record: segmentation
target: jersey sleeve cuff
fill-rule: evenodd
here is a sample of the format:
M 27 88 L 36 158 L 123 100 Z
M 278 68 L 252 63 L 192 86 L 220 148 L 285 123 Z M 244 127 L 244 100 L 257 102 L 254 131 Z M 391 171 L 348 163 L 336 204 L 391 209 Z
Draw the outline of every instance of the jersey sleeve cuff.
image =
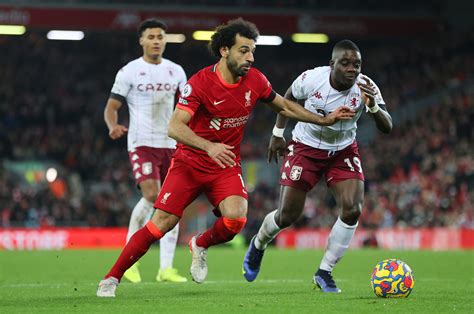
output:
M 177 104 L 179 105 L 176 105 L 176 108 L 178 108 L 187 112 L 192 116 L 194 116 L 194 113 L 196 112 L 193 111 L 188 107 L 181 105 Z
M 122 104 L 126 104 L 127 102 L 125 97 L 119 94 L 113 93 L 111 91 L 109 98 L 110 98 L 120 101 Z
M 266 98 L 262 98 L 261 101 L 266 103 L 270 103 L 271 102 L 275 99 L 276 95 L 276 92 L 273 90 L 271 90 L 271 91 L 267 97 Z

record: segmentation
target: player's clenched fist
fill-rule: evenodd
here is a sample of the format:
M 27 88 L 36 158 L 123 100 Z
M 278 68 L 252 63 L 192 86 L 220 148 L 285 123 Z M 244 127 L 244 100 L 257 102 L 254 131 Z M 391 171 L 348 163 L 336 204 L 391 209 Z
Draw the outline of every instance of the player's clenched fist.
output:
M 118 124 L 114 126 L 109 130 L 109 135 L 111 139 L 117 139 L 123 136 L 128 130 L 125 126 Z

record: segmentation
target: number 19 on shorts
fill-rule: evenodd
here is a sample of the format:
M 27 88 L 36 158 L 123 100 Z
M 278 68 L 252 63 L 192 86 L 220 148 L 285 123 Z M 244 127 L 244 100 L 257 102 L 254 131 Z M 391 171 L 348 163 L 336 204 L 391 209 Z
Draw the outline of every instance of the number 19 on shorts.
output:
M 353 173 L 356 169 L 359 173 L 362 173 L 362 168 L 360 159 L 357 157 L 353 157 L 352 160 L 352 162 L 350 158 L 345 158 L 344 161 Z M 354 164 L 355 166 L 357 169 L 354 168 Z

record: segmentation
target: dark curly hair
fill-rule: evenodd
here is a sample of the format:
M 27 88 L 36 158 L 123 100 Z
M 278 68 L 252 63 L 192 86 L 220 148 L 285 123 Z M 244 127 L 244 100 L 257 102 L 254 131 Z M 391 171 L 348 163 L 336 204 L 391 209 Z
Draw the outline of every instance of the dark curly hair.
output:
M 219 58 L 221 57 L 220 48 L 225 47 L 231 48 L 235 43 L 235 38 L 237 34 L 244 37 L 256 41 L 259 35 L 259 31 L 254 23 L 247 21 L 241 18 L 238 18 L 233 20 L 229 20 L 226 24 L 222 24 L 215 29 L 215 33 L 212 35 L 211 40 L 208 45 L 209 50 L 211 54 Z
M 150 18 L 141 22 L 137 29 L 138 35 L 140 38 L 142 36 L 144 31 L 149 28 L 160 28 L 164 30 L 165 32 L 167 29 L 167 25 L 162 21 L 155 18 Z

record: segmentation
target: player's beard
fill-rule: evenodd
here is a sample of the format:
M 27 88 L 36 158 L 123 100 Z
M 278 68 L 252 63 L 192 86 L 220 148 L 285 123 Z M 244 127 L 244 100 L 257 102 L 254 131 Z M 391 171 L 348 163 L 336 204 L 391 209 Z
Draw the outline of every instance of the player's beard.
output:
M 230 72 L 235 76 L 239 76 L 239 77 L 244 76 L 249 72 L 241 67 L 245 65 L 251 66 L 246 62 L 241 65 L 238 65 L 237 62 L 228 58 L 226 62 L 226 64 Z

